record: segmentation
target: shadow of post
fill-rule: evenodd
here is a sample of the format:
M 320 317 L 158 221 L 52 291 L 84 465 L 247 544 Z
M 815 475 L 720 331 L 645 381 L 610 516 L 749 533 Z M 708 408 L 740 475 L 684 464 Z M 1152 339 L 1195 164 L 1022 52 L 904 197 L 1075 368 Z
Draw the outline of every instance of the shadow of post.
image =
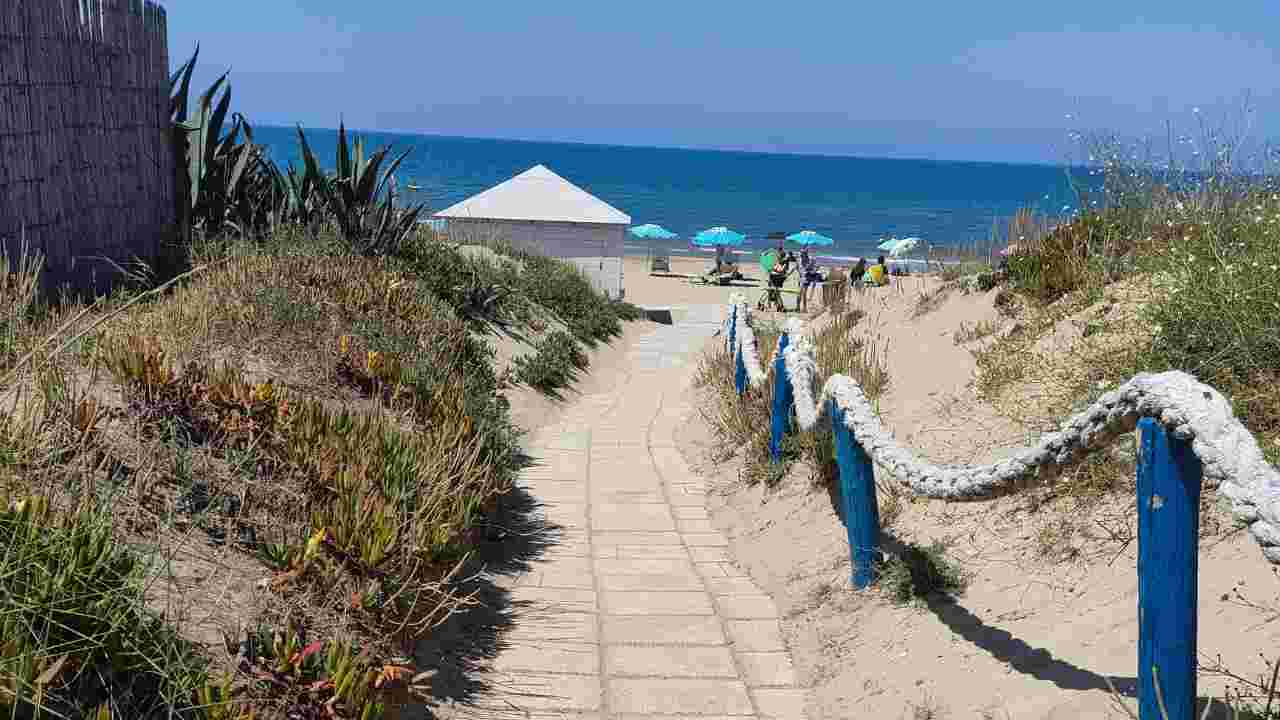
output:
M 1105 676 L 1054 657 L 1047 649 L 1034 647 L 1005 630 L 988 625 L 953 598 L 941 594 L 925 598 L 926 607 L 945 625 L 956 634 L 980 649 L 984 650 L 1019 673 L 1047 682 L 1066 690 L 1099 690 L 1110 693 L 1109 681 L 1123 697 L 1135 698 L 1137 691 L 1137 677 Z
M 1137 694 L 1137 678 L 1133 676 L 1104 676 L 1054 657 L 1047 649 L 1034 647 L 1005 630 L 987 624 L 950 596 L 936 593 L 923 598 L 925 606 L 955 634 L 1022 674 L 1051 683 L 1065 690 L 1100 690 L 1110 693 L 1109 679 L 1117 692 L 1125 697 L 1135 698 Z M 882 529 L 881 540 L 882 551 L 888 555 L 904 556 L 909 546 L 888 531 Z M 846 524 L 841 508 L 838 485 L 829 482 L 828 491 L 833 510 L 842 524 Z

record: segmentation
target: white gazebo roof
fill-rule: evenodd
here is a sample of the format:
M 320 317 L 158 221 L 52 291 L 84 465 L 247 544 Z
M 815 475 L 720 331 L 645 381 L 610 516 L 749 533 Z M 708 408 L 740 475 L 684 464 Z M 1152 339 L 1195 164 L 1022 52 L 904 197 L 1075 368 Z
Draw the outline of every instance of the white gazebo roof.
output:
M 566 180 L 542 165 L 538 165 L 514 177 L 435 214 L 437 218 L 473 219 L 613 224 L 630 225 L 631 217 Z

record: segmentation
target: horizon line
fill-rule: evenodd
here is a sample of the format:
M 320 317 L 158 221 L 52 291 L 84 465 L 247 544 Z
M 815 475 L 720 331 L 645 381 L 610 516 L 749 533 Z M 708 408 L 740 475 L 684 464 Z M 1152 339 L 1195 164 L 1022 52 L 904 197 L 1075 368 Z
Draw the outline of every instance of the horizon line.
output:
M 942 159 L 928 157 L 906 156 L 895 157 L 813 151 L 777 151 L 689 145 L 652 145 L 564 140 L 545 140 L 514 137 L 456 135 L 447 133 L 346 127 L 348 133 L 354 133 L 414 136 L 451 140 L 508 142 L 527 144 L 566 145 L 612 149 L 677 151 L 776 156 L 781 157 L 816 157 L 820 158 L 920 162 L 943 164 L 978 164 L 1004 166 L 1072 169 L 1072 165 L 1060 162 L 1035 161 L 979 160 Z M 306 126 L 299 123 L 284 125 L 273 123 L 257 123 L 256 126 L 280 129 L 315 129 L 337 132 L 337 127 Z

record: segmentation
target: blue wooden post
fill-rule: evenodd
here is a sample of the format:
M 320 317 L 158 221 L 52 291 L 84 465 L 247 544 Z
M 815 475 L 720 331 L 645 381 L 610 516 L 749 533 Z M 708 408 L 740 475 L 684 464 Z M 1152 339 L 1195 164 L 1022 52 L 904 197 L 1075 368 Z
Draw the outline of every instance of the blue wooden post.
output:
M 1146 417 L 1138 423 L 1140 452 L 1137 472 L 1139 607 L 1139 720 L 1195 720 L 1196 695 L 1198 529 L 1202 466 L 1188 443 L 1170 437 L 1158 422 Z M 1157 669 L 1160 691 L 1168 715 L 1162 714 L 1156 695 L 1153 667 Z
M 880 527 L 873 463 L 845 424 L 845 413 L 834 400 L 829 401 L 835 448 L 839 470 L 841 503 L 850 547 L 852 570 L 852 584 L 857 589 L 867 588 L 875 580 L 875 563 L 879 559 Z
M 734 305 L 733 307 L 729 329 L 729 348 L 731 353 L 736 353 L 736 329 L 737 305 Z
M 735 386 L 738 396 L 741 397 L 745 392 L 747 378 L 742 348 L 740 346 L 736 348 L 735 359 Z
M 784 332 L 780 337 L 774 368 L 774 394 L 771 415 L 771 437 L 769 445 L 771 460 L 776 463 L 781 460 L 783 438 L 791 424 L 794 402 L 792 389 L 787 375 L 783 353 L 789 343 L 789 336 Z

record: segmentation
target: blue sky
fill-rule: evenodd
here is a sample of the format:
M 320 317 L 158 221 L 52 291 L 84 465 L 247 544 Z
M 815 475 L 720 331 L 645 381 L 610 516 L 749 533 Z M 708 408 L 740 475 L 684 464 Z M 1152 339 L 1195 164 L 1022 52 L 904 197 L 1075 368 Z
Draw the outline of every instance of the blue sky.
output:
M 230 68 L 236 107 L 256 123 L 335 127 L 340 116 L 357 128 L 502 138 L 977 160 L 1051 162 L 1069 159 L 1067 130 L 1086 129 L 1164 137 L 1166 120 L 1189 133 L 1198 117 L 1238 124 L 1244 93 L 1251 93 L 1253 136 L 1280 138 L 1280 3 L 1275 0 L 1076 0 L 1072 2 L 775 2 L 563 0 L 450 3 L 403 0 L 224 0 L 213 2 L 167 0 L 171 63 L 178 65 L 201 43 L 200 87 Z

